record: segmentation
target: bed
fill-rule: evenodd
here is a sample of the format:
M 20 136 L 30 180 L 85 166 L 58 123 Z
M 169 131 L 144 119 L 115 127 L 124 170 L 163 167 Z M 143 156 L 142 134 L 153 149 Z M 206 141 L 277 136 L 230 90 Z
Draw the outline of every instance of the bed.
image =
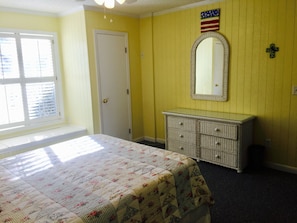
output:
M 0 222 L 50 222 L 69 223 L 88 222 L 111 223 L 123 223 L 128 222 L 139 223 L 210 222 L 209 206 L 213 204 L 211 193 L 195 161 L 190 158 L 180 154 L 128 141 L 102 134 L 81 137 L 28 152 L 20 154 L 0 160 Z

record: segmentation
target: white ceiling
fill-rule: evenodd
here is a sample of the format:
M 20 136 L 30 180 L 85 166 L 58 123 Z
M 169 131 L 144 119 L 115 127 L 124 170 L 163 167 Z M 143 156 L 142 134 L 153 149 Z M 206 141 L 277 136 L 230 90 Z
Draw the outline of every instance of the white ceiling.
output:
M 95 3 L 94 0 L 0 0 L 0 10 L 18 11 L 22 11 L 51 14 L 56 15 L 62 15 L 75 10 L 83 6 L 88 8 L 92 8 L 100 10 L 104 10 L 103 6 L 100 6 Z M 165 10 L 169 10 L 181 7 L 184 7 L 197 4 L 206 4 L 219 0 L 136 0 L 126 0 L 127 2 L 121 5 L 116 2 L 116 5 L 114 9 L 104 9 L 108 12 L 113 12 L 125 14 L 133 16 L 139 16 L 151 13 L 157 12 L 161 12 Z

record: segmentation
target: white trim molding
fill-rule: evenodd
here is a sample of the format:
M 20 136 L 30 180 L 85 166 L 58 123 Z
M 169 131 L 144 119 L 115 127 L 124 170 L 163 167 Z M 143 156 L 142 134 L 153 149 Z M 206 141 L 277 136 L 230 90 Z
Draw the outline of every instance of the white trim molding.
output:
M 265 166 L 269 168 L 281 171 L 290 173 L 295 174 L 297 174 L 297 168 L 295 167 L 290 166 L 277 163 L 267 162 L 265 162 Z

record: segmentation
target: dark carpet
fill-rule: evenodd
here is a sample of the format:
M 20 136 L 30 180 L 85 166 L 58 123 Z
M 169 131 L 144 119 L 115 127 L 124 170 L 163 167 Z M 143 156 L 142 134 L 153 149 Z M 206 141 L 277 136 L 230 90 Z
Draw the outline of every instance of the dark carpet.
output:
M 297 175 L 262 167 L 255 169 L 247 169 L 242 173 L 238 173 L 234 170 L 205 162 L 199 162 L 198 164 L 205 179 L 214 197 L 215 203 L 211 208 L 212 223 L 293 223 L 297 222 Z M 157 143 L 142 142 L 142 143 L 164 149 L 164 145 Z
M 256 170 L 251 169 L 239 174 L 234 170 L 203 162 L 198 163 L 202 173 L 206 180 L 215 200 L 215 205 L 211 209 L 212 223 L 287 223 L 292 223 L 297 222 L 297 175 L 283 172 L 267 168 L 256 169 Z
M 163 143 L 153 142 L 148 141 L 144 140 L 145 141 L 141 141 L 138 143 L 143 144 L 159 148 L 164 149 L 165 149 L 165 145 Z

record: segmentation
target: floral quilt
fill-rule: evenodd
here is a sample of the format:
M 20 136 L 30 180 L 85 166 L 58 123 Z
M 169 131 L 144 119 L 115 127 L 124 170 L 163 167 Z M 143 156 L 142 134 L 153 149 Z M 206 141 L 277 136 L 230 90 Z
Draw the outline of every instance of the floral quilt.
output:
M 0 160 L 0 222 L 24 222 L 47 223 L 45 222 L 74 223 L 82 222 L 119 223 L 131 222 L 136 223 L 171 223 L 178 222 L 185 214 L 201 205 L 212 203 L 211 193 L 195 161 L 183 155 L 176 153 L 128 141 L 105 135 L 99 134 L 86 136 L 56 144 Z

